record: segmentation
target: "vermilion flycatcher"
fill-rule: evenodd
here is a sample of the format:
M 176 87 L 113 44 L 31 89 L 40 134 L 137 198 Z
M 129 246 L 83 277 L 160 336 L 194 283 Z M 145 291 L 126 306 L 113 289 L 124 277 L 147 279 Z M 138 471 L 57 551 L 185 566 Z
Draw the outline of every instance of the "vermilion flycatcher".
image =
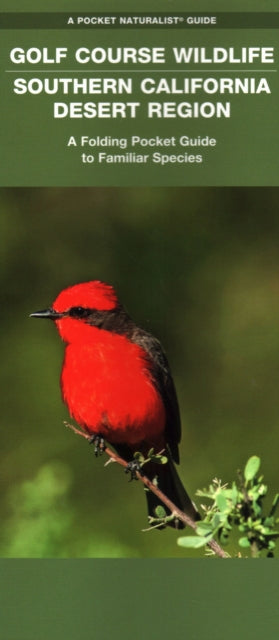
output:
M 66 288 L 58 295 L 51 308 L 33 313 L 33 317 L 53 319 L 62 339 L 66 344 L 61 380 L 62 395 L 71 415 L 88 434 L 103 438 L 113 445 L 120 456 L 130 462 L 135 451 L 141 451 L 145 456 L 152 447 L 157 452 L 165 450 L 168 460 L 167 464 L 146 463 L 143 473 L 152 480 L 156 477 L 159 488 L 176 506 L 195 520 L 199 517 L 198 513 L 181 482 L 174 465 L 179 462 L 178 444 L 181 436 L 180 414 L 175 388 L 166 356 L 159 341 L 134 323 L 120 303 L 112 286 L 99 281 L 91 281 Z M 148 514 L 154 517 L 160 501 L 152 492 L 147 491 Z M 183 526 L 181 522 L 175 526 Z

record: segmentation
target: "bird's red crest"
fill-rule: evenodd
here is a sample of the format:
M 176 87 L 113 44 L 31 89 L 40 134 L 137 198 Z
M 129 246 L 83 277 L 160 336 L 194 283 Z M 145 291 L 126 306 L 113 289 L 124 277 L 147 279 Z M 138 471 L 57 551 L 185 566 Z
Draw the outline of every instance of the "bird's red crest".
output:
M 61 292 L 53 303 L 53 308 L 57 311 L 62 312 L 67 310 L 74 306 L 79 306 L 92 309 L 100 310 L 110 310 L 116 307 L 118 303 L 117 297 L 113 287 L 100 281 L 89 281 L 89 282 L 78 284 L 67 288 L 62 291 Z

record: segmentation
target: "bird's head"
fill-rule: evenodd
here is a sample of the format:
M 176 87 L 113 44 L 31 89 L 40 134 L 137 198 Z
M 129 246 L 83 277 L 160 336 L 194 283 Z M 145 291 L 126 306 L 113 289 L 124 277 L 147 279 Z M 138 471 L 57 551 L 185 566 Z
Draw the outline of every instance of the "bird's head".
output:
M 119 303 L 113 287 L 100 281 L 91 281 L 69 287 L 61 291 L 50 308 L 32 313 L 30 317 L 43 318 L 54 320 L 61 337 L 65 342 L 71 342 L 75 340 L 82 340 L 87 336 L 89 337 L 93 326 L 100 326 L 101 322 L 102 316 L 111 311 L 115 310 L 119 307 Z

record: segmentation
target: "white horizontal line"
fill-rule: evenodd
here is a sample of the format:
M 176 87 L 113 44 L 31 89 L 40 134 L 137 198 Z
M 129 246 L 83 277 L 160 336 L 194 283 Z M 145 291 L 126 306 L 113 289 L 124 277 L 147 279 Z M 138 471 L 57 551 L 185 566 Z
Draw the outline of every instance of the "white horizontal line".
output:
M 29 70 L 24 70 L 20 69 L 14 70 L 5 70 L 6 73 L 33 73 L 48 73 L 46 74 L 55 73 L 127 73 L 174 73 L 243 73 L 276 73 L 277 69 L 272 70 L 260 69 L 244 69 L 246 70 L 239 69 L 235 70 L 227 69 L 222 69 L 217 70 L 213 69 L 185 69 L 181 70 L 173 69 L 163 69 L 157 70 L 143 69 L 137 70 L 133 69 L 129 70 L 125 69 L 116 69 L 102 70 L 96 69 L 84 70 L 60 70 L 42 70 L 33 68 L 35 69 Z

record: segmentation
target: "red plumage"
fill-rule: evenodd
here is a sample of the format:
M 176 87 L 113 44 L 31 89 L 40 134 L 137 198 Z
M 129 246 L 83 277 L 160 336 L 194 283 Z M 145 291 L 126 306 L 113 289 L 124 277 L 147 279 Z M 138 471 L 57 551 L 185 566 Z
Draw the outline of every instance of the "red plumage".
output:
M 143 442 L 148 434 L 148 442 L 155 445 L 161 438 L 165 423 L 165 409 L 161 398 L 151 381 L 151 375 L 141 348 L 134 344 L 130 343 L 122 336 L 91 327 L 90 332 L 90 338 L 85 343 L 75 342 L 71 343 L 66 347 L 64 363 L 61 378 L 61 384 L 63 396 L 71 414 L 79 424 L 85 427 L 87 431 L 94 434 L 102 433 L 103 437 L 112 443 L 125 443 L 132 446 Z
M 151 463 L 144 467 L 144 471 L 152 480 L 156 473 L 159 486 L 174 503 L 195 519 L 198 515 L 176 472 L 172 458 L 178 463 L 178 445 L 180 438 L 180 423 L 179 410 L 175 390 L 166 357 L 158 340 L 135 325 L 120 303 L 112 287 L 97 280 L 68 287 L 60 293 L 50 309 L 32 314 L 36 317 L 48 317 L 54 320 L 60 335 L 66 345 L 61 377 L 62 395 L 71 415 L 88 433 L 101 436 L 113 445 L 119 453 L 131 459 L 135 451 L 140 450 L 145 454 L 152 446 L 157 453 L 165 447 L 169 461 L 166 465 L 155 465 Z M 149 491 L 147 495 L 149 514 L 153 516 L 160 501 Z

